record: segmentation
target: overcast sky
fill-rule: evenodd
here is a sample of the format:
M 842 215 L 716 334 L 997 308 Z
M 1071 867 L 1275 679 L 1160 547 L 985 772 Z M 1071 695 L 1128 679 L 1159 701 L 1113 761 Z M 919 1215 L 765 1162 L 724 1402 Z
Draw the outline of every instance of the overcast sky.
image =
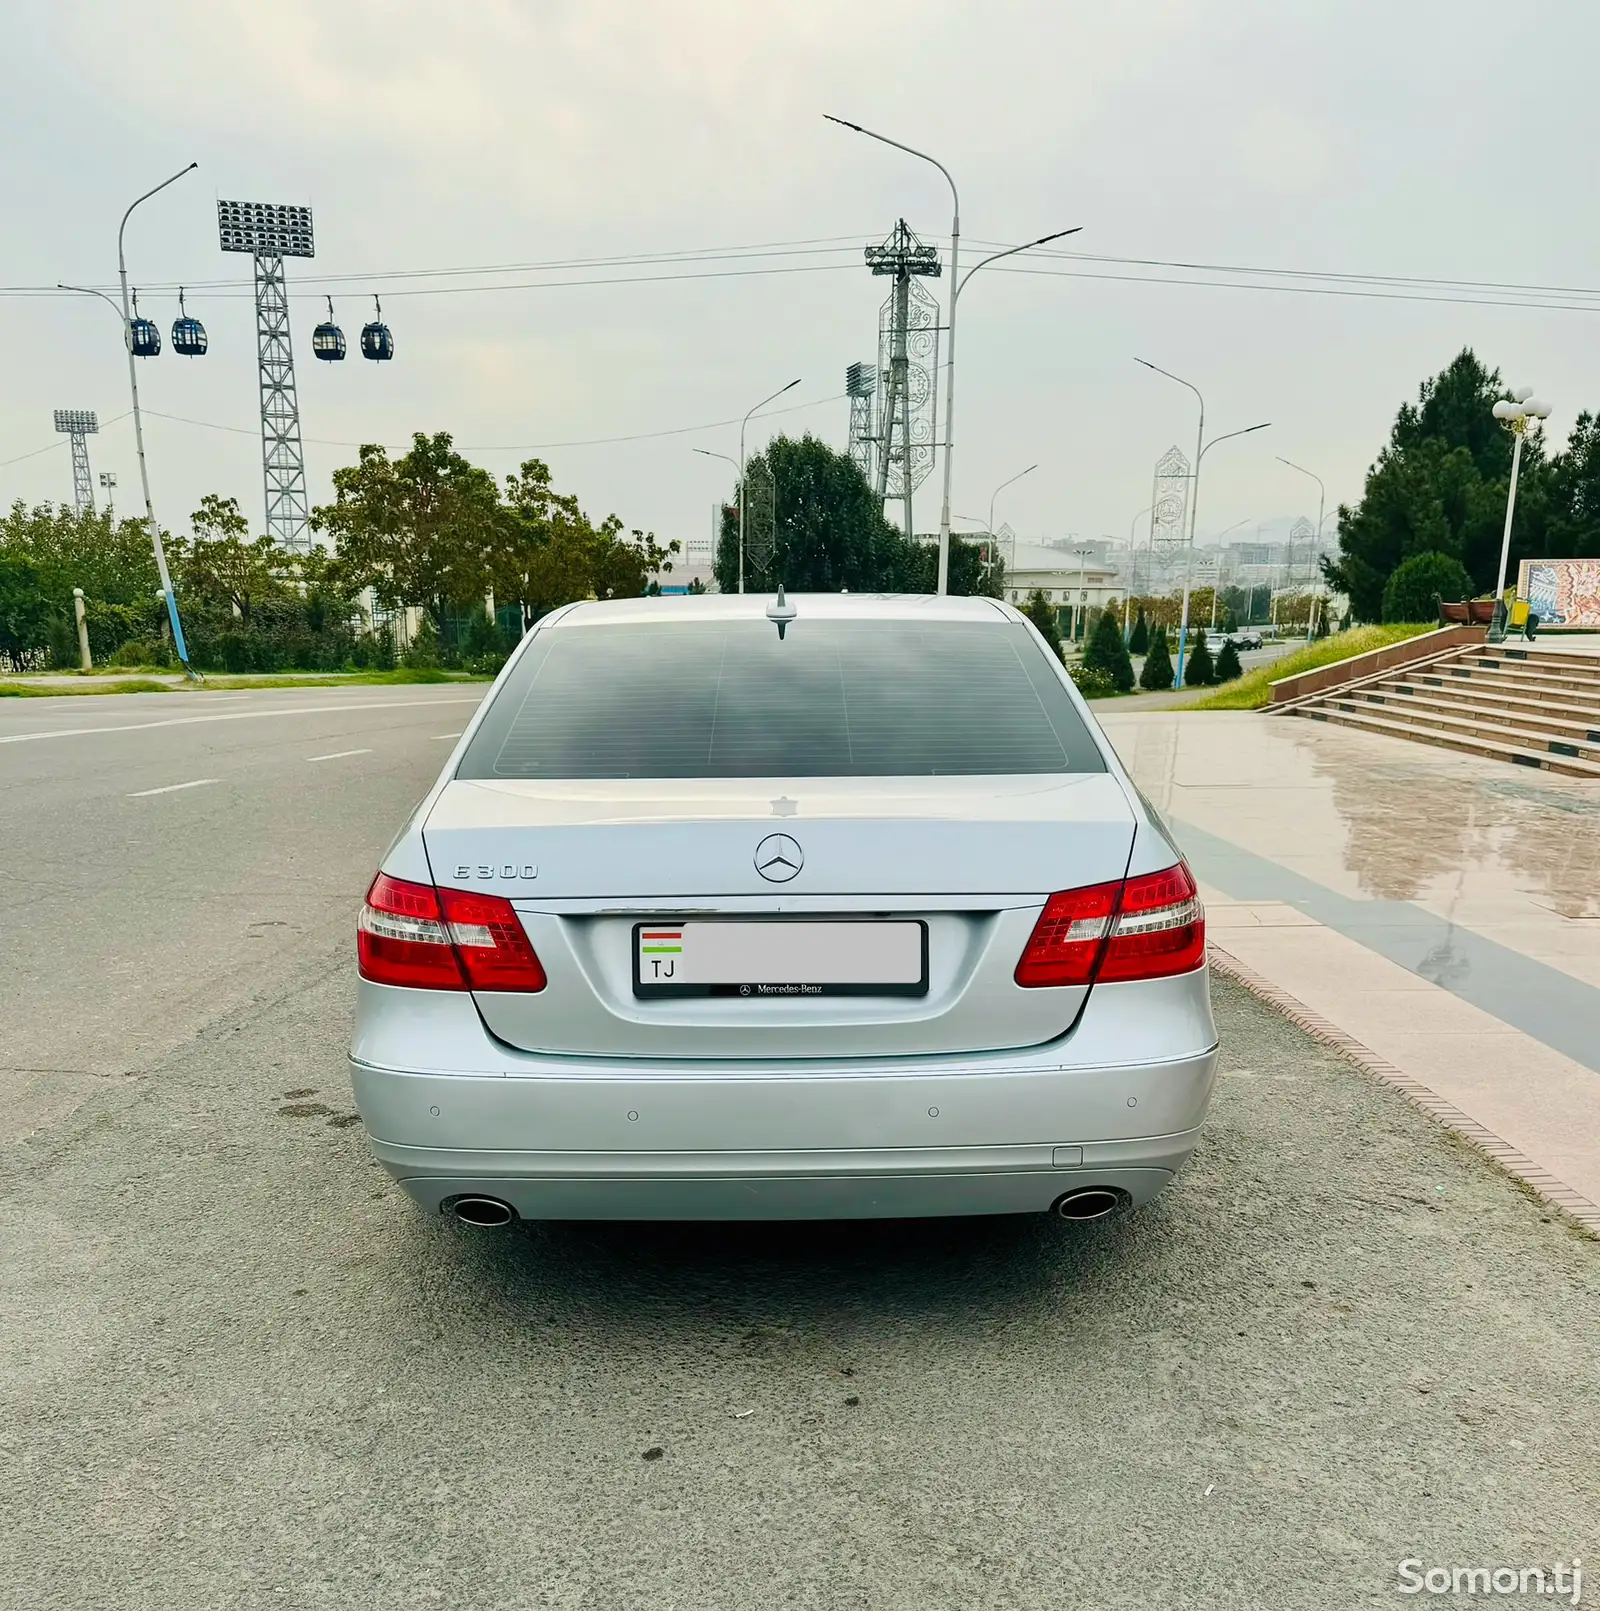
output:
M 211 355 L 141 364 L 145 407 L 233 432 L 152 417 L 147 434 L 157 515 L 181 530 L 204 492 L 232 493 L 262 526 L 253 308 L 240 280 L 250 261 L 217 249 L 216 198 L 312 203 L 317 259 L 291 263 L 302 422 L 313 503 L 359 443 L 442 429 L 497 475 L 536 451 L 588 510 L 675 537 L 703 531 L 732 471 L 691 448 L 737 454 L 739 414 L 793 376 L 802 410 L 752 424 L 751 447 L 779 428 L 845 442 L 844 366 L 873 355 L 882 289 L 858 256 L 900 216 L 944 245 L 951 201 L 937 170 L 822 121 L 832 111 L 936 153 L 961 184 L 964 239 L 1008 243 L 1081 223 L 1071 247 L 1112 258 L 1585 288 L 1600 286 L 1593 67 L 1600 50 L 1600 10 L 1583 2 L 1124 0 L 1107 7 L 1038 0 L 815 0 L 781 7 L 720 0 L 274 0 L 12 1 L 0 69 L 4 285 L 113 284 L 117 220 L 129 200 L 193 158 L 200 169 L 136 212 L 127 237 L 134 283 L 189 283 Z M 1355 495 L 1400 401 L 1465 345 L 1554 402 L 1553 434 L 1600 401 L 1600 312 L 1486 306 L 990 270 L 961 299 L 954 508 L 982 518 L 996 484 L 1036 460 L 1040 468 L 1003 495 L 998 514 L 1030 537 L 1126 535 L 1163 449 L 1194 444 L 1193 397 L 1131 361 L 1140 354 L 1197 382 L 1215 432 L 1271 419 L 1273 426 L 1206 458 L 1200 534 L 1316 513 L 1316 487 L 1275 461 L 1283 453 L 1326 478 L 1330 504 Z M 118 331 L 110 311 L 88 299 L 0 297 L 0 462 L 52 444 L 52 408 L 93 407 L 107 425 L 90 450 L 132 512 L 137 483 Z M 800 242 L 842 248 L 819 255 L 380 282 L 372 275 Z M 312 362 L 313 275 L 342 275 L 334 305 L 352 343 L 378 289 L 398 348 L 393 364 Z M 0 467 L 0 501 L 70 497 L 66 444 Z M 1038 268 L 1195 280 L 1243 277 L 1055 259 Z M 598 286 L 549 281 L 714 272 L 723 276 Z M 917 527 L 937 525 L 937 479 L 918 494 Z M 592 446 L 540 446 L 704 426 L 704 430 Z M 177 309 L 167 291 L 144 301 L 165 330 Z

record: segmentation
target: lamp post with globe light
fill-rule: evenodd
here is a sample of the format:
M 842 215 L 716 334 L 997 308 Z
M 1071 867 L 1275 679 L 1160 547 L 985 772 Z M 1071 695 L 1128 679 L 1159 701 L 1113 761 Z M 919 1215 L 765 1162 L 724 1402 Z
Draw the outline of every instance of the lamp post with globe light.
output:
M 1499 642 L 1506 636 L 1507 612 L 1504 597 L 1515 506 L 1523 444 L 1531 422 L 1541 422 L 1551 414 L 1551 405 L 1534 397 L 1532 389 L 1523 387 L 1493 405 L 1492 414 L 1513 433 L 1514 441 L 1512 469 L 1509 484 L 1502 544 L 1496 584 L 1494 619 L 1488 634 L 1488 641 Z

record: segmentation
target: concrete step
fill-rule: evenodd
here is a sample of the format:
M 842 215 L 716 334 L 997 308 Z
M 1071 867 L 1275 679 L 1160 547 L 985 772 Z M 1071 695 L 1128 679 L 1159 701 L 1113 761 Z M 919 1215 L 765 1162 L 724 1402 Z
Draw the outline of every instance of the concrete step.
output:
M 1462 752 L 1542 769 L 1563 775 L 1600 780 L 1600 762 L 1556 755 L 1490 739 L 1457 734 L 1431 727 L 1420 726 L 1385 715 L 1374 714 L 1353 705 L 1350 709 L 1306 706 L 1295 713 L 1301 716 L 1415 742 L 1422 742 Z
M 1588 650 L 1575 649 L 1554 649 L 1522 647 L 1511 644 L 1478 646 L 1472 652 L 1520 664 L 1541 665 L 1564 669 L 1593 670 L 1600 671 L 1600 641 Z
M 1437 669 L 1453 676 L 1478 678 L 1558 694 L 1563 690 L 1569 696 L 1588 697 L 1600 701 L 1600 667 L 1590 670 L 1586 668 L 1546 667 L 1516 660 L 1496 659 L 1473 653 L 1441 664 Z
M 1413 727 L 1471 739 L 1480 739 L 1527 750 L 1600 763 L 1600 743 L 1588 741 L 1586 734 L 1571 734 L 1531 728 L 1507 720 L 1498 713 L 1444 709 L 1399 694 L 1389 698 L 1366 692 L 1328 696 L 1328 707 L 1347 712 L 1366 713 L 1375 709 L 1394 720 Z
M 1544 678 L 1509 669 L 1497 670 L 1448 661 L 1421 670 L 1406 680 L 1440 686 L 1491 687 L 1532 699 L 1550 699 L 1580 704 L 1600 711 L 1600 680 L 1593 682 L 1562 677 Z
M 1580 711 L 1574 716 L 1537 707 L 1509 709 L 1477 698 L 1463 698 L 1451 690 L 1414 689 L 1409 686 L 1354 689 L 1325 696 L 1332 700 L 1356 700 L 1415 713 L 1419 719 L 1459 720 L 1537 738 L 1557 739 L 1580 749 L 1600 749 L 1600 721 Z
M 1471 681 L 1446 687 L 1414 682 L 1398 674 L 1392 679 L 1352 689 L 1333 692 L 1397 694 L 1438 702 L 1446 709 L 1465 709 L 1497 711 L 1518 722 L 1538 725 L 1548 721 L 1580 730 L 1580 737 L 1600 737 L 1600 709 L 1583 703 L 1505 691 L 1488 681 Z

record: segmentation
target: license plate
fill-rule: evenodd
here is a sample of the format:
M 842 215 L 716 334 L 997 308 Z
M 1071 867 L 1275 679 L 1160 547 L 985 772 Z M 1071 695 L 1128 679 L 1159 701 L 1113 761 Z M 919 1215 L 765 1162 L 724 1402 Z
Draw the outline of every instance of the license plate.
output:
M 679 923 L 637 924 L 634 930 L 633 980 L 635 996 L 719 996 L 763 1000 L 832 996 L 922 996 L 928 989 L 927 923 L 919 920 L 881 921 L 770 920 L 766 921 L 696 920 Z

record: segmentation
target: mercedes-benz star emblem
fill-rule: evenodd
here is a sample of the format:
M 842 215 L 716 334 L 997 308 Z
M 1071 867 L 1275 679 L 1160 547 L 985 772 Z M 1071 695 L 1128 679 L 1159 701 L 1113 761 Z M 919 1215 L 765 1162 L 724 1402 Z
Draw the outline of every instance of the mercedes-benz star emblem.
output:
M 787 834 L 771 834 L 761 840 L 756 849 L 754 860 L 757 872 L 764 878 L 773 882 L 786 882 L 794 878 L 804 866 L 804 854 L 798 842 Z

